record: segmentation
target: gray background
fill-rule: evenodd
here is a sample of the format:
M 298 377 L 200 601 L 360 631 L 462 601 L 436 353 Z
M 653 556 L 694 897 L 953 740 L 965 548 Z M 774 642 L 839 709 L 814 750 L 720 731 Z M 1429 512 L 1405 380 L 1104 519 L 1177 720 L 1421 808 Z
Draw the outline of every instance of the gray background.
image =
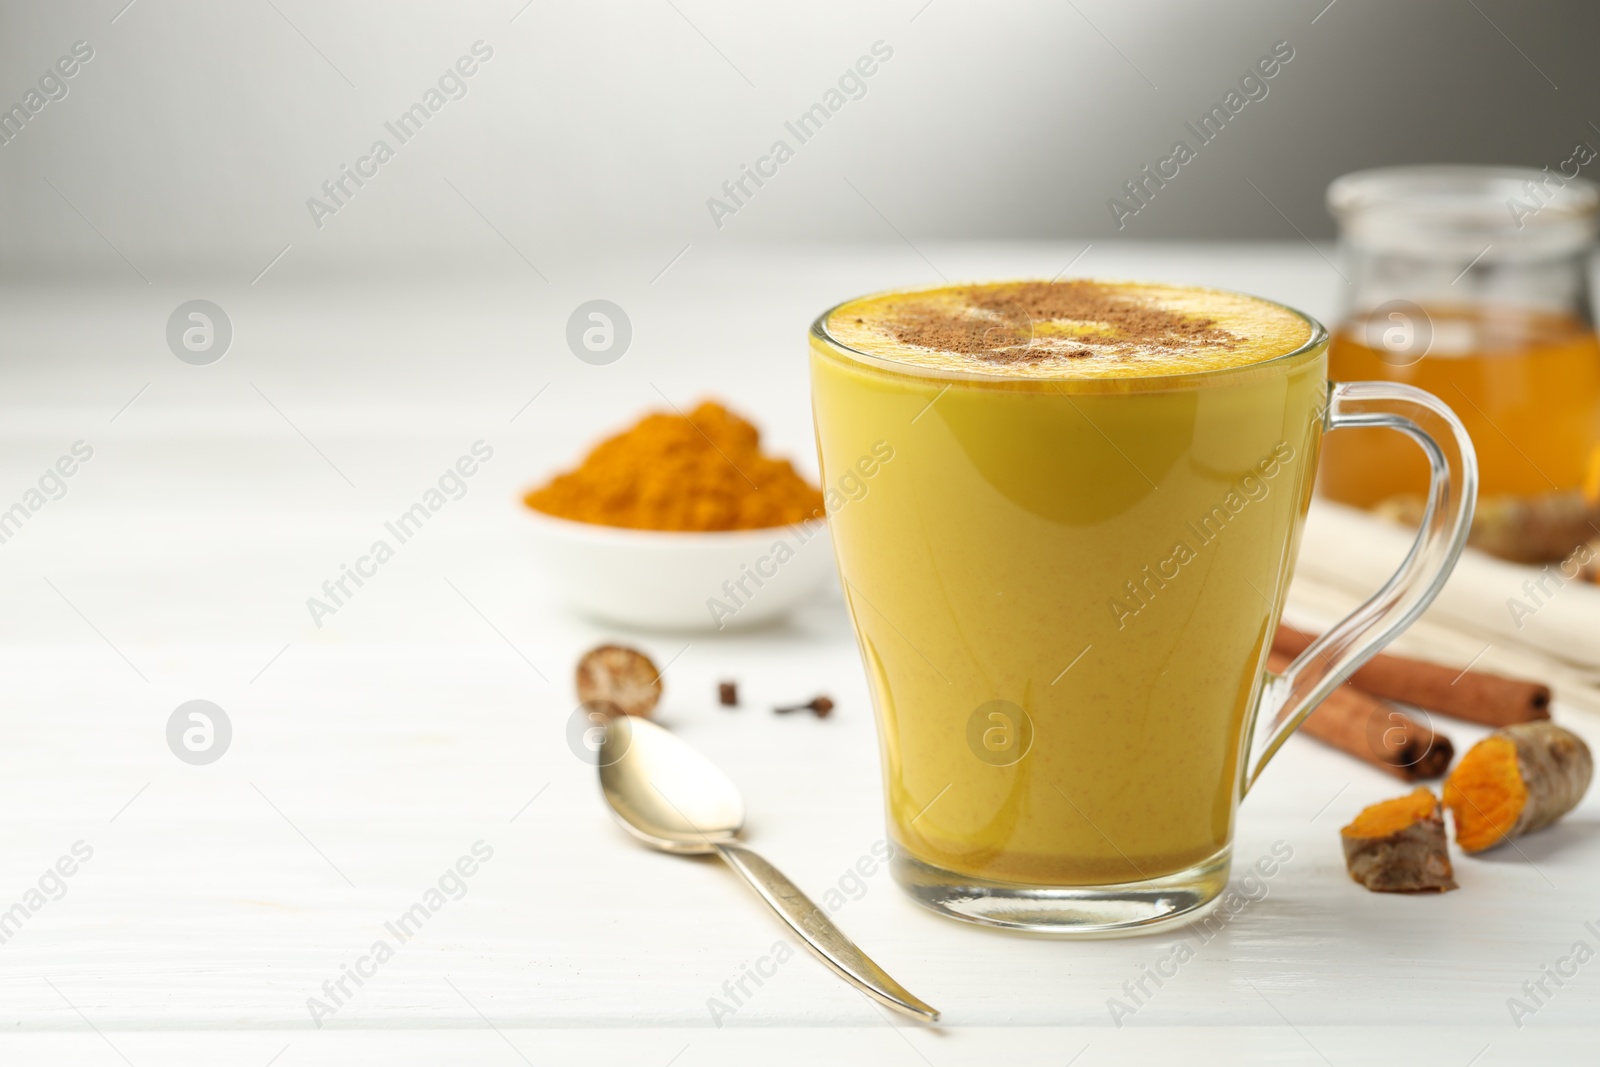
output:
M 1261 0 L 1033 3 L 818 0 L 780 5 L 693 0 L 396 3 L 271 0 L 104 0 L 50 5 L 12 1 L 0 6 L 0 104 L 10 106 L 78 39 L 90 41 L 96 56 L 14 141 L 0 148 L 0 270 L 13 279 L 253 276 L 287 245 L 284 275 L 535 269 L 546 275 L 642 243 L 660 263 L 689 242 L 1008 238 L 1299 240 L 1332 235 L 1321 194 L 1334 175 L 1377 164 L 1450 160 L 1558 164 L 1579 139 L 1600 146 L 1595 4 L 1491 0 Z M 1172 142 L 1278 40 L 1288 40 L 1296 56 L 1231 126 L 1119 233 L 1105 204 L 1127 178 L 1170 152 Z M 338 215 L 316 228 L 305 203 L 480 38 L 495 56 Z M 894 58 L 719 231 L 704 202 L 783 131 L 878 39 L 894 48 Z

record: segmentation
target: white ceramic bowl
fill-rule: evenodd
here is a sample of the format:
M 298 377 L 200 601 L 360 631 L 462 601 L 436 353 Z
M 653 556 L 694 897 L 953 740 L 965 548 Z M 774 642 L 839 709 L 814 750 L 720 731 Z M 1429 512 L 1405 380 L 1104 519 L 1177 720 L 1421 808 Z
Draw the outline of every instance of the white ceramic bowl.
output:
M 523 507 L 525 530 L 554 595 L 569 608 L 605 621 L 639 628 L 713 631 L 759 623 L 782 615 L 812 596 L 835 575 L 832 548 L 825 521 L 812 521 L 797 526 L 730 532 L 659 532 L 610 527 L 555 518 Z

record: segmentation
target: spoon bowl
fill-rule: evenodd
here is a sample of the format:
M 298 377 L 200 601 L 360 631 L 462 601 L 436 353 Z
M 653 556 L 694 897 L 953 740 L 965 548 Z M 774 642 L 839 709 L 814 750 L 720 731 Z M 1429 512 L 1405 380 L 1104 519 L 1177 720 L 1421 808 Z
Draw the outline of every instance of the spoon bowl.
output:
M 829 917 L 780 871 L 736 839 L 746 817 L 743 800 L 735 784 L 712 763 L 674 735 L 646 719 L 596 711 L 605 722 L 597 759 L 602 792 L 614 815 L 628 832 L 651 847 L 674 854 L 716 854 L 732 867 L 826 965 L 872 999 L 918 1020 L 936 1022 L 939 1012 L 907 991 L 838 929 Z
M 679 855 L 709 854 L 715 851 L 717 842 L 733 840 L 744 826 L 746 808 L 736 785 L 717 767 L 674 734 L 648 721 L 625 715 L 613 715 L 605 728 L 599 760 L 600 785 L 614 815 L 626 830 L 653 847 Z

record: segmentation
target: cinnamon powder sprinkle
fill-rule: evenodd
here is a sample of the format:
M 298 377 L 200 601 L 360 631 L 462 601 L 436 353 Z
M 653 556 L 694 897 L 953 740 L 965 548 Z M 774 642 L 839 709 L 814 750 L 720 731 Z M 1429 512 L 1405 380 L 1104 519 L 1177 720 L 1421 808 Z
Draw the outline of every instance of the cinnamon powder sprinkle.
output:
M 1095 349 L 1111 353 L 1177 353 L 1197 347 L 1228 350 L 1237 346 L 1240 338 L 1217 326 L 1214 319 L 1167 310 L 1129 298 L 1115 286 L 1077 280 L 1061 282 L 1025 282 L 1002 286 L 955 287 L 942 291 L 957 299 L 937 302 L 910 301 L 885 303 L 887 329 L 903 344 L 966 355 L 997 363 L 1036 362 L 1050 358 L 1078 358 L 1095 355 Z M 1084 338 L 1095 346 L 1036 345 L 1036 324 L 1050 322 L 1085 324 L 1096 328 Z M 988 316 L 971 315 L 969 308 L 982 309 Z

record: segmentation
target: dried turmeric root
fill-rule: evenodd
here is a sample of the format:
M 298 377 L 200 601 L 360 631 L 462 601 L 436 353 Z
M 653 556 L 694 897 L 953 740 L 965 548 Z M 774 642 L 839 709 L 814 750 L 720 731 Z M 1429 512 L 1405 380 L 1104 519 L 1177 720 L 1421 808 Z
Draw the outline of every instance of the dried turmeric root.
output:
M 1348 870 L 1353 879 L 1374 892 L 1441 892 L 1456 889 L 1439 802 L 1430 790 L 1422 786 L 1407 795 L 1369 806 L 1340 831 Z
M 1468 853 L 1477 853 L 1550 825 L 1577 805 L 1591 781 L 1594 767 L 1590 750 L 1581 738 L 1549 721 L 1516 724 L 1500 729 L 1470 749 L 1444 783 L 1444 803 L 1452 812 L 1458 846 Z
M 1474 514 L 1468 544 L 1483 551 L 1514 562 L 1535 563 L 1562 561 L 1575 554 L 1574 550 L 1592 536 L 1595 527 L 1600 524 L 1600 498 L 1575 491 L 1528 498 L 1480 497 Z M 1415 527 L 1420 524 L 1425 504 L 1420 496 L 1409 494 L 1389 498 L 1376 505 L 1375 512 L 1398 523 Z M 1576 553 L 1586 558 L 1588 553 Z

